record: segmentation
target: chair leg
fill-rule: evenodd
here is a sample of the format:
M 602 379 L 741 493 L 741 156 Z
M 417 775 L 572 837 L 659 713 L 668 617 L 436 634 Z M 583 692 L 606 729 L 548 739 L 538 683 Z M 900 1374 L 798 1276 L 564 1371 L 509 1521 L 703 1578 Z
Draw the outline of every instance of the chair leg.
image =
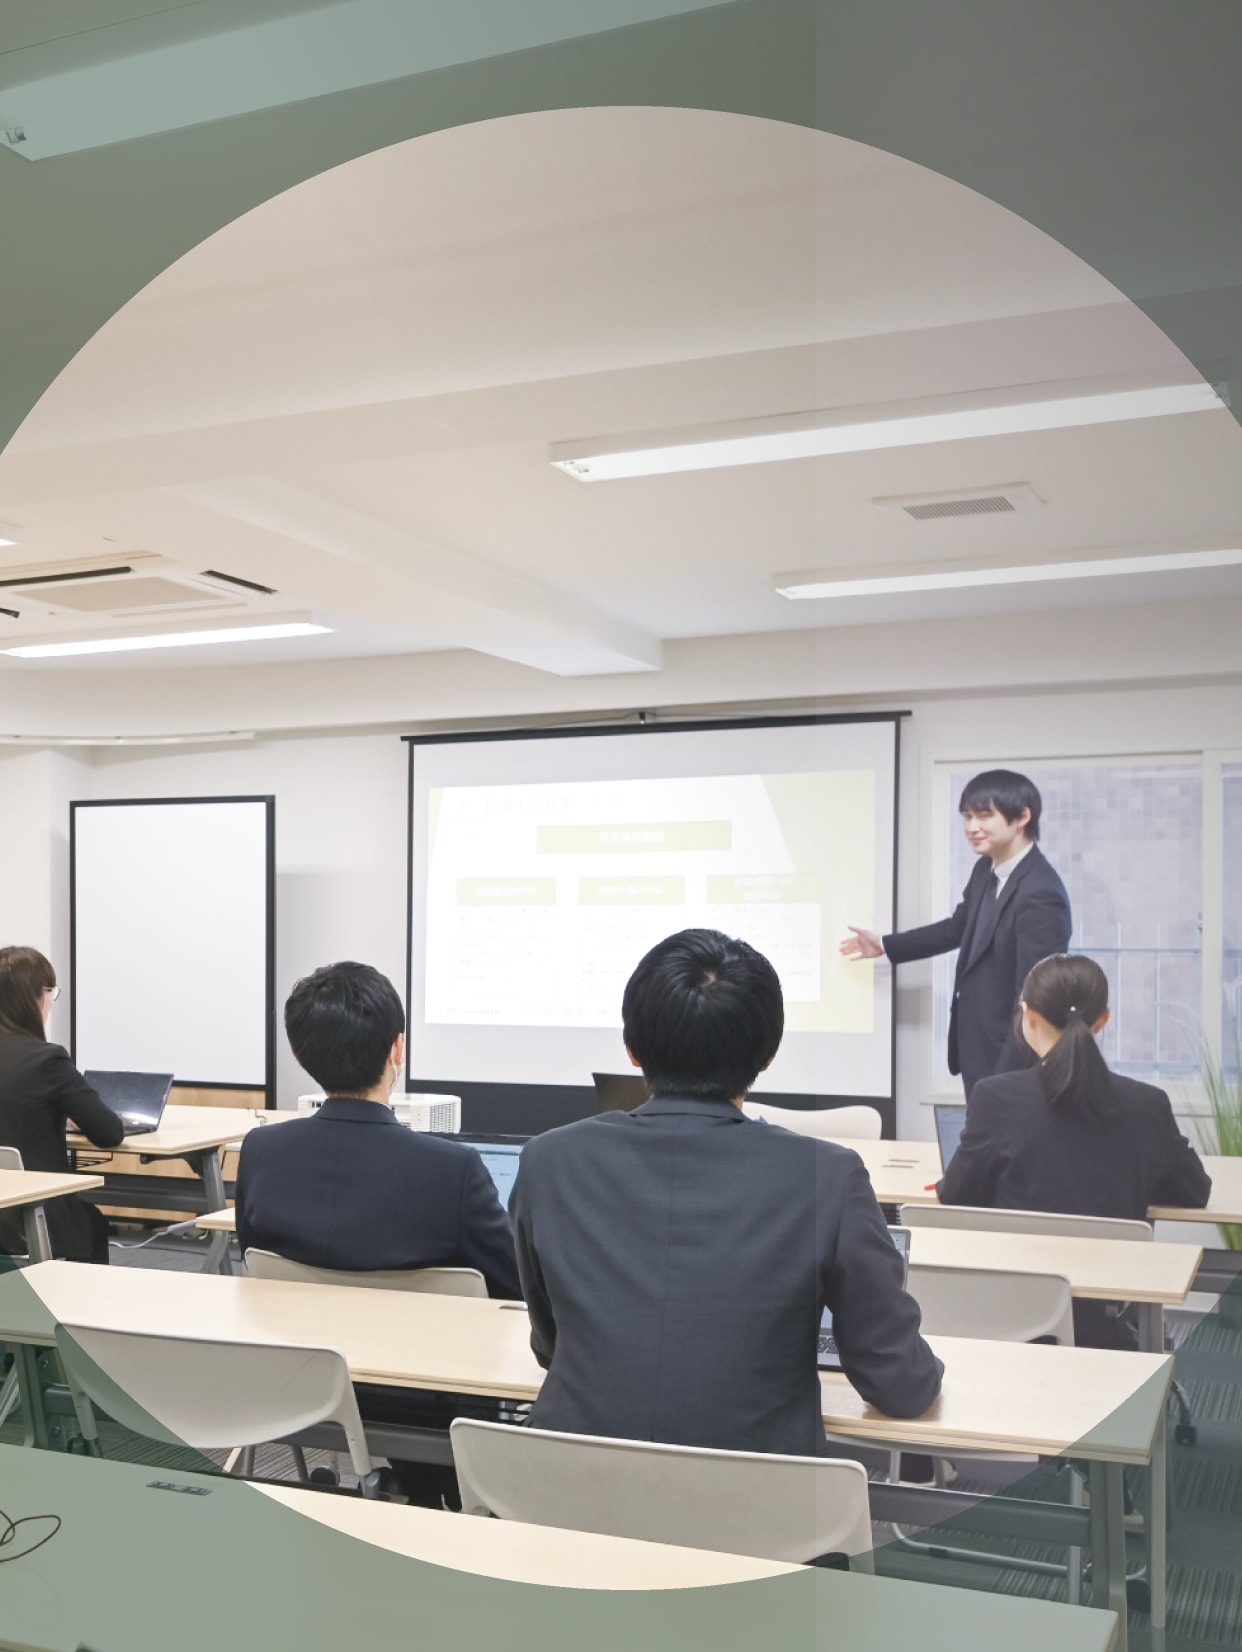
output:
M 20 1386 L 16 1361 L 8 1373 L 0 1392 L 0 1426 L 7 1422 L 8 1418 L 20 1401 Z
M 304 1451 L 300 1446 L 291 1445 L 291 1447 L 299 1482 L 304 1485 L 310 1484 L 310 1477 Z
M 1082 1551 L 1080 1547 L 1071 1547 L 1067 1552 L 1067 1602 L 1072 1605 L 1080 1605 L 1082 1584 Z M 1069 1481 L 1069 1504 L 1074 1507 L 1083 1507 L 1085 1500 L 1085 1481 L 1080 1471 L 1071 1464 L 1068 1469 Z

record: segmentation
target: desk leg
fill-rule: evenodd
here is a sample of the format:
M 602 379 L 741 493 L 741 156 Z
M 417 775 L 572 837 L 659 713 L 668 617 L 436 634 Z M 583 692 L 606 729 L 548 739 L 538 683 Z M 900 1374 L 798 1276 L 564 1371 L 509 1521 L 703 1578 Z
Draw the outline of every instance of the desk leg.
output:
M 1126 1585 L 1123 1470 L 1120 1464 L 1091 1461 L 1089 1470 L 1092 1565 L 1091 1605 L 1114 1611 L 1118 1616 L 1118 1634 L 1114 1652 L 1128 1652 L 1128 1611 Z
M 206 1211 L 224 1210 L 227 1203 L 222 1171 L 221 1150 L 216 1147 L 202 1151 L 199 1166 L 204 1188 Z M 210 1239 L 207 1254 L 201 1271 L 209 1273 L 228 1272 L 228 1254 L 229 1236 L 225 1234 L 213 1234 Z
M 229 1257 L 230 1240 L 231 1236 L 227 1233 L 213 1232 L 210 1237 L 207 1255 L 201 1271 L 211 1274 L 217 1273 L 231 1276 L 232 1269 Z
M 13 1345 L 18 1370 L 24 1428 L 23 1445 L 47 1450 L 49 1444 L 49 1433 L 38 1366 L 38 1350 L 29 1344 L 18 1343 Z
M 1167 1575 L 1168 1454 L 1166 1413 L 1162 1411 L 1160 1424 L 1153 1444 L 1150 1470 L 1143 1477 L 1144 1495 L 1144 1519 L 1147 1579 L 1151 1598 L 1151 1624 L 1153 1631 L 1165 1628 Z
M 23 1222 L 28 1254 L 33 1262 L 43 1262 L 53 1259 L 47 1230 L 45 1214 L 41 1204 L 23 1207 Z
M 1163 1304 L 1158 1303 L 1137 1303 L 1139 1347 L 1141 1351 L 1161 1354 L 1165 1353 L 1164 1320 Z

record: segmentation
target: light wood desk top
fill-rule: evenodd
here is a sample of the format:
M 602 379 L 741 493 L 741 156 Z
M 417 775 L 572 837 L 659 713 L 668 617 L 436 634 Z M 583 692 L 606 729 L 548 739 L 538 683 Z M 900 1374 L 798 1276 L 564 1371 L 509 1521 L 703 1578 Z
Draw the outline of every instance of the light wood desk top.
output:
M 1067 1278 L 1075 1298 L 1170 1304 L 1184 1303 L 1202 1256 L 1202 1248 L 1190 1244 L 1054 1236 L 911 1226 L 911 1262 L 918 1264 L 1052 1274 Z
M 55 1260 L 0 1279 L 0 1340 L 50 1343 L 58 1320 L 146 1331 L 338 1347 L 355 1380 L 529 1400 L 537 1395 L 543 1377 L 529 1346 L 529 1321 L 523 1308 L 493 1301 L 133 1268 L 103 1269 Z M 867 1408 L 841 1375 L 823 1375 L 824 1417 L 829 1430 L 875 1440 L 925 1442 L 929 1449 L 1025 1450 L 1053 1455 L 1073 1447 L 1098 1460 L 1137 1463 L 1147 1459 L 1173 1366 L 1168 1356 L 931 1337 L 946 1367 L 943 1393 L 923 1419 L 893 1421 Z
M 223 1638 L 239 1645 L 314 1648 L 357 1644 L 372 1652 L 407 1652 L 419 1623 L 461 1646 L 539 1645 L 543 1652 L 632 1652 L 632 1648 L 711 1647 L 718 1652 L 750 1652 L 756 1644 L 882 1652 L 907 1644 L 926 1652 L 1044 1652 L 1111 1652 L 1118 1627 L 1113 1613 L 969 1590 L 768 1562 L 281 1488 L 261 1488 L 222 1478 L 49 1452 L 0 1447 L 0 1481 L 12 1517 L 57 1511 L 65 1523 L 42 1549 L 5 1565 L 0 1640 L 34 1652 L 72 1652 L 84 1646 L 126 1648 L 126 1652 L 217 1652 Z M 234 1622 L 225 1608 L 194 1610 L 206 1577 L 227 1579 L 227 1598 L 245 1605 Z M 158 1481 L 199 1489 L 202 1495 L 169 1494 Z M 134 1579 L 137 1556 L 142 1587 L 117 1587 L 117 1578 Z
M 103 1185 L 103 1179 L 100 1175 L 0 1169 L 0 1208 L 10 1208 L 42 1203 L 56 1197 Z
M 255 1114 L 250 1110 L 168 1105 L 165 1110 L 158 1130 L 127 1137 L 114 1148 L 97 1148 L 83 1136 L 71 1135 L 66 1139 L 72 1148 L 108 1153 L 176 1157 L 186 1153 L 222 1147 L 240 1138 L 256 1125 Z
M 837 1144 L 855 1150 L 863 1160 L 880 1204 L 934 1204 L 938 1202 L 934 1187 L 942 1175 L 938 1145 L 933 1141 L 898 1141 L 839 1138 Z M 1150 1207 L 1148 1219 L 1216 1224 L 1242 1223 L 1242 1157 L 1203 1156 L 1203 1161 L 1214 1186 L 1206 1208 L 1174 1207 Z
M 1069 1281 L 1074 1297 L 1177 1305 L 1185 1301 L 1202 1255 L 1201 1248 L 1190 1245 L 994 1233 L 912 1227 L 912 1262 L 944 1266 L 989 1268 L 1061 1275 Z M 196 1226 L 206 1232 L 236 1233 L 236 1212 L 232 1207 L 199 1216 Z

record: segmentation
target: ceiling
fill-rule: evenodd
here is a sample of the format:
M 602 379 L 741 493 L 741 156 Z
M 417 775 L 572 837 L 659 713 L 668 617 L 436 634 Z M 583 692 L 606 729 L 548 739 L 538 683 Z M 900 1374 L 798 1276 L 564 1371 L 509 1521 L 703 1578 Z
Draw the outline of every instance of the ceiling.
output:
M 365 156 L 302 184 L 225 227 L 162 274 L 97 332 L 39 401 L 0 459 L 0 520 L 20 525 L 20 544 L 0 550 L 0 574 L 115 562 L 193 577 L 210 568 L 272 589 L 236 597 L 247 617 L 315 616 L 330 633 L 297 641 L 56 661 L 0 660 L 0 672 L 104 672 L 467 651 L 569 677 L 659 671 L 669 642 L 1242 593 L 1242 569 L 1123 576 L 938 593 L 789 603 L 772 581 L 790 570 L 902 568 L 946 560 L 1047 562 L 1097 550 L 1210 548 L 1242 544 L 1242 431 L 1226 411 L 587 485 L 550 468 L 549 443 L 824 408 L 891 407 L 974 391 L 1095 379 L 1194 376 L 1181 352 L 1115 288 L 1049 237 L 971 190 L 911 163 L 841 138 L 755 118 L 680 109 L 561 110 L 460 126 Z M 894 495 L 971 491 L 1025 481 L 1042 503 L 1012 516 L 915 523 L 874 503 Z M 84 614 L 0 593 L 5 643 L 84 634 Z M 90 616 L 89 633 L 134 631 L 132 616 Z M 154 609 L 142 628 L 168 628 Z

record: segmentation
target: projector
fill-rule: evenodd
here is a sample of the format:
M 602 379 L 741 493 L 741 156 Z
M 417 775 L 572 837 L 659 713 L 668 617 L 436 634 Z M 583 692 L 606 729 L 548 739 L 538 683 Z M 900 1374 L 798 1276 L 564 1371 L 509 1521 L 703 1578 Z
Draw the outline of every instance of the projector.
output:
M 461 1128 L 461 1097 L 435 1094 L 405 1094 L 392 1096 L 390 1100 L 394 1114 L 399 1122 L 418 1132 L 459 1133 Z M 327 1098 L 321 1094 L 299 1096 L 297 1100 L 298 1115 L 307 1116 L 320 1108 Z

